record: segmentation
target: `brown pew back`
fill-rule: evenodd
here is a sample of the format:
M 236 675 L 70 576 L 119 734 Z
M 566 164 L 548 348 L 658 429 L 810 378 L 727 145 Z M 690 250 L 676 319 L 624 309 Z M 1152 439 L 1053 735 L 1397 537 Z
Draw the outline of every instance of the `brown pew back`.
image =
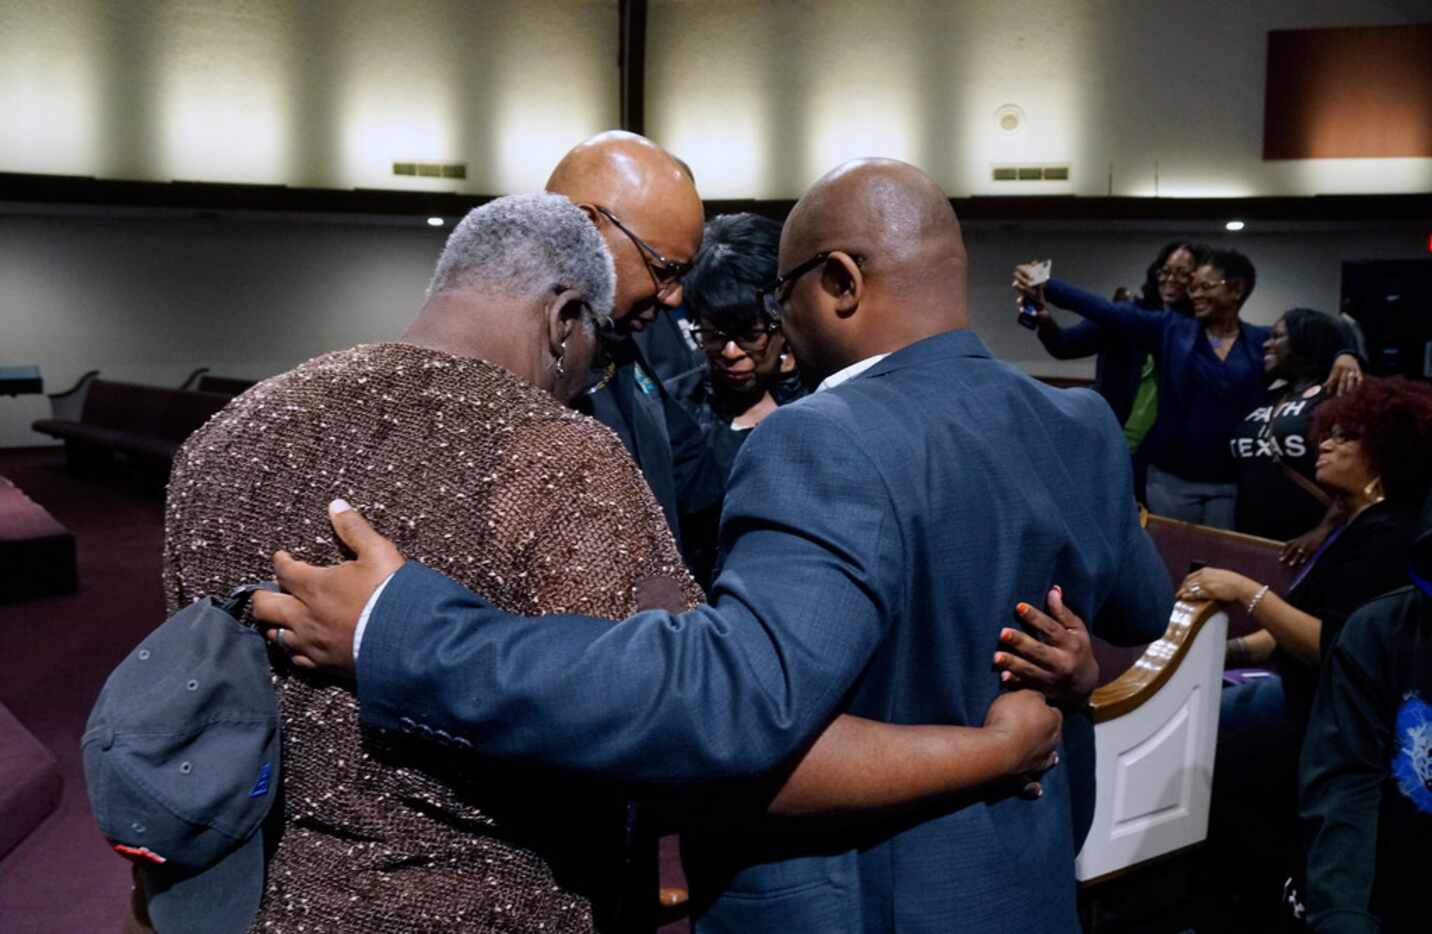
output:
M 1146 528 L 1167 569 L 1175 587 L 1190 573 L 1196 561 L 1205 566 L 1232 570 L 1268 585 L 1273 592 L 1284 595 L 1298 571 L 1280 563 L 1279 558 L 1283 544 L 1272 540 L 1150 515 Z M 1109 683 L 1129 668 L 1142 654 L 1144 647 L 1117 647 L 1095 637 L 1094 650 L 1100 666 L 1100 684 Z M 1228 634 L 1230 638 L 1247 634 L 1257 629 L 1242 606 L 1225 606 L 1229 621 Z

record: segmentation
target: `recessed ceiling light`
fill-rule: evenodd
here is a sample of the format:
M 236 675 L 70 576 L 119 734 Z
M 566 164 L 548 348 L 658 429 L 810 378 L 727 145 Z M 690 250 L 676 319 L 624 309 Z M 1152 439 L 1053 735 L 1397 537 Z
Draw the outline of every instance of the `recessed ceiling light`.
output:
M 1243 230 L 1245 227 L 1245 223 L 1240 220 L 1230 220 L 1225 224 L 1226 229 L 1231 232 L 1235 232 Z
M 440 227 L 444 225 L 444 219 L 441 217 L 434 216 L 427 218 L 427 225 L 434 227 Z

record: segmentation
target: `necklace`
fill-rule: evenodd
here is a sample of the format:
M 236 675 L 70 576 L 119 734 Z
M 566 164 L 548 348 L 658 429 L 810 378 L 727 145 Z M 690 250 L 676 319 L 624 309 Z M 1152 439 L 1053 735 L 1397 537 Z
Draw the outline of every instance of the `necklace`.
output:
M 1236 334 L 1225 337 L 1221 337 L 1214 334 L 1209 328 L 1205 327 L 1205 336 L 1213 348 L 1217 349 L 1221 347 L 1226 343 L 1230 343 L 1236 338 Z

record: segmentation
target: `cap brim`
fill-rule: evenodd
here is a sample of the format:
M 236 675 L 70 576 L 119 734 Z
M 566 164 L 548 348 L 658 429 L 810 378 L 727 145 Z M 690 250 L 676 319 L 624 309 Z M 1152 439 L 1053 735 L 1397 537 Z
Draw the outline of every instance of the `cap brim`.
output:
M 200 872 L 184 875 L 158 867 L 142 867 L 148 912 L 155 929 L 162 934 L 245 934 L 257 913 L 263 892 L 265 855 L 263 839 L 264 828 L 260 827 L 250 838 L 216 864 Z

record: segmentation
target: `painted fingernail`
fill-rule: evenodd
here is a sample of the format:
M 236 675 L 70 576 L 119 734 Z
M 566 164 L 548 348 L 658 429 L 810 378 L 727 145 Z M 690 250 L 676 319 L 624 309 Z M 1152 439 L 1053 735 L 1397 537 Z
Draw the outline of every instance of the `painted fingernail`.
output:
M 1014 634 L 1012 630 L 1008 629 L 1002 629 L 1000 635 L 1001 640 L 1005 641 L 1009 641 L 1014 638 Z
M 996 653 L 994 656 L 994 664 L 999 665 L 1004 664 L 1006 660 L 1006 656 L 1001 653 Z
M 1022 616 L 1027 615 L 1030 611 L 1030 607 L 1027 603 L 1021 602 L 1015 607 L 1017 614 Z
M 1062 598 L 1062 589 L 1059 585 L 1055 584 L 1052 588 L 1055 593 L 1059 594 Z
M 329 511 L 333 514 L 341 513 L 352 509 L 351 505 L 344 499 L 340 498 L 333 500 L 329 505 Z
M 1001 682 L 1008 682 L 1012 676 L 1010 672 L 1006 671 L 1001 673 Z

